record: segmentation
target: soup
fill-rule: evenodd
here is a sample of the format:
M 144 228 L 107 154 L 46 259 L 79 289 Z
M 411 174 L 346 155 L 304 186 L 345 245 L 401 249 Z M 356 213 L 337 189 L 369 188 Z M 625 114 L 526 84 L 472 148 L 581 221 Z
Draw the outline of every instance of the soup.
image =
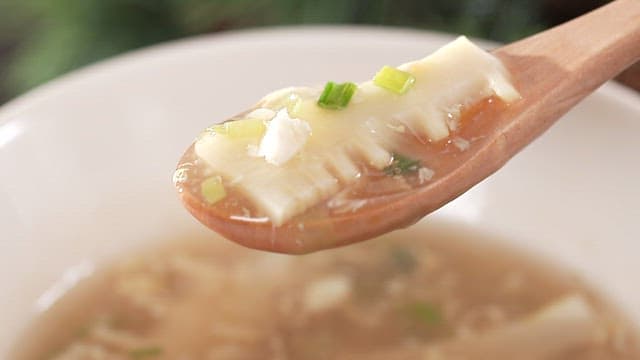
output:
M 573 275 L 525 256 L 471 232 L 443 228 L 426 234 L 409 229 L 345 248 L 296 257 L 248 250 L 226 242 L 189 238 L 138 254 L 115 264 L 79 286 L 61 299 L 35 323 L 11 359 L 88 360 L 93 359 L 396 359 L 640 359 L 639 343 L 629 324 Z
M 306 253 L 363 240 L 406 225 L 438 207 L 462 190 L 445 184 L 494 139 L 505 124 L 500 115 L 521 97 L 510 81 L 508 73 L 499 60 L 461 36 L 429 56 L 393 68 L 386 65 L 369 81 L 358 84 L 328 82 L 324 88 L 302 87 L 285 88 L 267 95 L 254 107 L 225 122 L 205 129 L 183 155 L 174 176 L 174 182 L 185 206 L 199 221 L 227 238 L 252 248 L 288 253 Z M 434 203 L 421 202 L 419 211 L 400 201 L 428 189 L 440 189 L 428 198 Z M 403 208 L 393 214 L 405 214 L 397 219 L 387 213 L 378 216 L 387 221 L 371 221 L 366 227 L 353 218 L 367 216 L 374 218 L 384 206 Z M 492 162 L 488 160 L 473 171 L 480 172 Z

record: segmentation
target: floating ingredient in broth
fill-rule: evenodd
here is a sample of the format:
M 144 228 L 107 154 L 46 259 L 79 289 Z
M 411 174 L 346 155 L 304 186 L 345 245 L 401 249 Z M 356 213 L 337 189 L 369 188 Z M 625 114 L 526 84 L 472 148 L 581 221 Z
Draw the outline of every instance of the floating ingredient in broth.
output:
M 581 295 L 572 294 L 547 304 L 529 316 L 512 322 L 504 326 L 481 333 L 466 339 L 455 339 L 439 344 L 435 344 L 426 351 L 426 359 L 466 359 L 470 358 L 483 359 L 512 359 L 533 360 L 554 358 L 572 348 L 599 341 L 597 335 L 601 329 L 593 309 Z
M 391 256 L 394 264 L 397 268 L 403 272 L 408 273 L 414 270 L 418 264 L 418 261 L 413 253 L 407 249 L 401 247 L 397 247 L 391 250 Z
M 337 274 L 333 275 L 330 275 L 324 278 L 314 281 L 308 285 L 305 291 L 304 304 L 305 304 L 304 308 L 308 311 L 317 312 L 327 310 L 333 307 L 338 306 L 350 296 L 352 289 L 351 279 L 346 276 Z
M 148 347 L 146 348 L 140 348 L 131 350 L 129 354 L 131 359 L 136 360 L 146 360 L 156 358 L 162 355 L 162 349 L 159 347 Z
M 419 325 L 434 326 L 439 324 L 443 321 L 441 311 L 434 305 L 429 303 L 417 301 L 406 305 L 403 310 L 411 320 L 419 324 Z

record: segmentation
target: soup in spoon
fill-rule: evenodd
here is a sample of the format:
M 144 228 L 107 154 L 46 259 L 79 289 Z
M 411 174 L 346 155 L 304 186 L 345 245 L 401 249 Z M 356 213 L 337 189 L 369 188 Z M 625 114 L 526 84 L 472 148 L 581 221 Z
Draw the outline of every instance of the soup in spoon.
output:
M 175 174 L 174 180 L 188 209 L 204 224 L 246 246 L 282 252 L 301 253 L 339 245 L 350 240 L 348 228 L 341 221 L 390 203 L 422 187 L 440 182 L 487 140 L 484 135 L 493 131 L 492 116 L 519 99 L 519 93 L 510 83 L 508 74 L 498 59 L 473 44 L 463 36 L 425 58 L 395 67 L 384 66 L 370 81 L 359 84 L 328 82 L 324 88 L 287 88 L 267 95 L 254 108 L 226 122 L 206 129 L 184 155 Z M 358 235 L 366 234 L 366 224 L 359 224 Z

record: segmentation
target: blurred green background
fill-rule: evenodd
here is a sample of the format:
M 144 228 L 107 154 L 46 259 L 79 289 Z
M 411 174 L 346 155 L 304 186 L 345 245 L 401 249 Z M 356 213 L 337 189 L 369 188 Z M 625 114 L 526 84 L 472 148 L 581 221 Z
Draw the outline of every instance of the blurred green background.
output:
M 340 0 L 0 0 L 0 104 L 33 87 L 73 69 L 125 51 L 169 40 L 200 34 L 263 26 L 303 24 L 368 24 L 417 28 L 459 33 L 505 42 L 525 36 L 571 18 L 607 2 L 606 0 Z

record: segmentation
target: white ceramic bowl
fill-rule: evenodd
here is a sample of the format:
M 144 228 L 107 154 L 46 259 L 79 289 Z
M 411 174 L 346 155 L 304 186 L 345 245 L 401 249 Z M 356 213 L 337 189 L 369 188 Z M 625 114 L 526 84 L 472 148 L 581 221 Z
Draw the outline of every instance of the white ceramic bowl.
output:
M 321 84 L 328 80 L 365 80 L 383 64 L 395 64 L 423 56 L 453 37 L 424 32 L 370 28 L 319 28 L 266 29 L 197 38 L 139 51 L 73 73 L 13 101 L 0 110 L 0 304 L 0 358 L 6 358 L 6 350 L 30 320 L 79 279 L 88 276 L 98 264 L 129 249 L 204 229 L 180 206 L 170 180 L 177 159 L 200 129 L 249 106 L 269 90 L 293 84 Z M 640 274 L 638 223 L 640 216 L 640 159 L 640 97 L 631 92 L 609 83 L 579 106 L 492 177 L 416 226 L 445 221 L 472 226 L 484 233 L 493 233 L 577 270 L 604 291 L 640 323 L 640 291 L 635 274 Z

